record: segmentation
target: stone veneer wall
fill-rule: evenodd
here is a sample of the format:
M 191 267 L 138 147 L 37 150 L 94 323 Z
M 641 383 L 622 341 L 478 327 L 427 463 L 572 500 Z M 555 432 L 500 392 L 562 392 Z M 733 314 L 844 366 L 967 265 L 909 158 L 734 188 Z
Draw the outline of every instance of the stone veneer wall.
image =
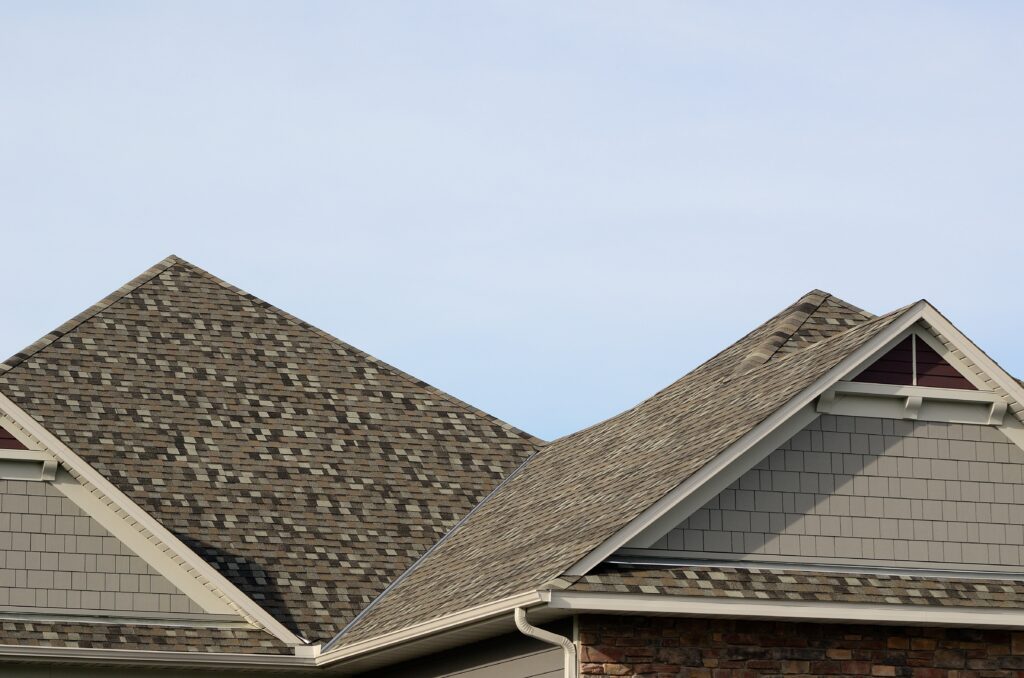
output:
M 0 480 L 0 607 L 23 607 L 71 610 L 87 610 L 138 613 L 162 612 L 201 613 L 202 609 L 198 606 L 48 482 Z
M 627 616 L 580 616 L 579 623 L 582 676 L 642 676 L 646 678 L 752 678 L 762 676 L 904 676 L 914 678 L 1007 678 L 1024 676 L 1024 633 L 995 630 L 977 630 L 929 627 L 865 626 Z
M 980 566 L 1017 567 L 1024 563 L 1024 452 L 993 427 L 826 415 L 819 418 L 690 517 L 653 547 L 699 557 L 787 561 L 802 560 L 891 565 L 925 565 L 969 569 Z

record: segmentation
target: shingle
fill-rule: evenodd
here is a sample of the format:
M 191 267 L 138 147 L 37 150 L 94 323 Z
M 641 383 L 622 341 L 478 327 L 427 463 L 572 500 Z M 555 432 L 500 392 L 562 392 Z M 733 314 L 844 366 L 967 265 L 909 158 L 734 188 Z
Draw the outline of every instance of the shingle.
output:
M 684 597 L 735 597 L 769 600 L 797 600 L 890 605 L 900 604 L 982 608 L 1024 608 L 1024 582 L 1017 580 L 921 577 L 856 573 L 820 572 L 797 570 L 712 566 L 650 567 L 604 564 L 571 585 L 567 590 L 582 592 L 650 593 Z
M 776 323 L 789 317 L 803 299 L 714 358 L 643 403 L 600 424 L 549 444 L 413 569 L 340 638 L 342 646 L 479 604 L 535 589 L 558 576 L 852 352 L 890 325 L 904 310 L 853 325 L 806 348 L 745 371 L 736 369 L 752 351 L 777 332 Z
M 178 626 L 99 624 L 5 620 L 0 623 L 0 644 L 5 645 L 88 648 L 190 652 L 211 652 L 286 655 L 292 653 L 292 649 L 261 629 L 251 628 L 193 628 Z
M 330 637 L 534 451 L 540 441 L 409 376 L 173 256 L 0 366 L 0 390 L 290 629 L 311 640 Z M 105 553 L 100 537 L 78 537 L 80 545 L 93 539 L 96 553 Z M 4 506 L 33 499 L 7 497 Z

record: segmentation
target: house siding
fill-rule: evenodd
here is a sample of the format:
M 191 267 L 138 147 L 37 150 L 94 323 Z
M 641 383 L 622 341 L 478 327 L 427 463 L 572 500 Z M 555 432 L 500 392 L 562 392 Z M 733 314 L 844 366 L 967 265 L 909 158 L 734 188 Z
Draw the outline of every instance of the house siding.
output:
M 940 566 L 961 570 L 981 567 L 1018 568 L 1024 561 L 1024 452 L 994 427 L 826 415 L 815 421 L 670 532 L 653 547 L 698 557 L 734 559 Z
M 129 613 L 202 613 L 202 609 L 195 603 L 48 482 L 36 481 L 0 480 L 0 608 L 31 608 L 35 610 L 86 611 Z
M 579 620 L 582 676 L 643 676 L 647 678 L 749 678 L 760 676 L 905 676 L 913 678 L 1006 678 L 1024 676 L 1024 634 L 1000 630 L 983 630 L 931 627 L 875 626 L 628 616 L 581 616 Z
M 435 654 L 367 674 L 360 674 L 362 678 L 562 678 L 564 671 L 564 657 L 561 649 L 516 633 L 506 635 Z M 567 636 L 572 633 L 571 625 L 563 622 L 554 626 L 551 630 Z

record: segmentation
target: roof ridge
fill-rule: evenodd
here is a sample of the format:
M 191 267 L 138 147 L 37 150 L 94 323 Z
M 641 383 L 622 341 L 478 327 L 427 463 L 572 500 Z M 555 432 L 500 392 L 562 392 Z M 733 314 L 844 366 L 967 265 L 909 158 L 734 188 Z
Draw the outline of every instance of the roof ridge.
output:
M 219 285 L 280 316 L 287 321 L 315 334 L 373 363 L 393 372 L 397 376 L 417 387 L 425 389 L 438 397 L 467 410 L 534 444 L 543 444 L 547 442 L 536 437 L 420 379 L 362 350 L 254 295 L 228 282 L 190 262 L 172 255 L 175 263 L 187 267 L 196 273 Z
M 42 337 L 0 363 L 0 378 L 54 342 L 72 332 L 79 326 L 99 313 L 112 306 L 128 295 L 150 282 L 162 273 L 183 260 L 172 254 L 162 260 L 62 324 Z
M 815 350 L 822 346 L 828 346 L 835 340 L 845 336 L 849 331 L 857 330 L 904 313 L 919 302 L 914 302 L 887 313 L 867 319 L 864 323 L 854 326 L 843 332 L 838 333 L 816 342 L 798 351 L 781 355 L 773 361 L 765 363 L 749 370 L 748 373 L 756 371 L 761 368 L 776 365 Z M 737 372 L 720 380 L 720 383 L 728 382 L 745 374 Z
M 832 301 L 843 306 L 847 309 L 863 315 L 870 319 L 876 317 L 874 314 L 851 303 L 841 298 L 831 294 L 828 294 Z
M 582 432 L 564 438 L 534 455 L 522 471 L 521 483 L 511 483 L 481 504 L 474 517 L 446 539 L 447 548 L 440 548 L 422 562 L 361 624 L 349 630 L 346 642 L 350 644 L 464 609 L 451 596 L 456 587 L 472 585 L 480 603 L 528 590 L 565 575 L 566 570 L 608 539 L 610 534 L 663 497 L 756 426 L 805 391 L 865 343 L 883 332 L 915 305 L 906 306 L 825 339 L 808 348 L 745 373 L 724 379 L 727 385 L 713 378 L 680 394 L 672 394 L 641 416 L 622 421 L 619 429 L 578 438 Z M 626 478 L 643 478 L 649 484 L 656 473 L 663 472 L 650 488 L 605 510 L 592 498 L 573 508 L 566 498 L 576 482 L 587 473 L 584 467 L 600 457 L 625 465 L 609 475 L 606 484 L 611 489 Z M 494 565 L 495 570 L 483 569 L 486 558 L 520 558 L 515 553 L 527 552 L 521 561 L 523 575 L 505 579 L 509 565 Z M 427 593 L 412 593 L 459 559 L 467 559 L 474 567 L 426 585 Z M 716 401 L 732 413 L 746 412 L 741 418 L 724 427 L 706 414 Z M 524 506 L 547 500 L 543 513 L 549 520 L 541 536 L 535 538 L 542 516 L 521 518 Z M 507 540 L 493 545 L 498 554 L 480 555 L 490 529 L 501 529 Z M 757 383 L 770 390 L 750 408 L 736 394 L 748 392 Z M 538 495 L 536 490 L 522 490 L 526 481 L 548 477 L 540 486 L 544 493 L 562 485 L 566 494 Z M 573 458 L 565 473 L 554 472 L 562 460 Z M 571 520 L 583 510 L 589 512 L 582 523 Z M 605 496 L 596 490 L 582 495 Z M 479 584 L 500 579 L 500 584 Z M 630 415 L 637 407 L 617 416 Z
M 815 289 L 814 293 L 819 293 L 823 294 L 823 298 L 817 305 L 814 310 L 807 314 L 796 328 L 787 336 L 785 340 L 778 344 L 775 349 L 765 362 L 769 362 L 774 358 L 787 342 L 799 332 L 813 315 L 818 312 L 827 301 L 834 296 L 830 293 L 824 292 Z
M 763 341 L 752 349 L 742 361 L 738 364 L 733 373 L 738 375 L 746 372 L 769 361 L 775 354 L 798 330 L 814 312 L 818 310 L 830 294 L 816 289 L 802 296 L 793 306 L 793 310 L 775 323 L 775 330 Z M 814 305 L 813 310 L 807 310 L 807 305 Z M 818 296 L 822 298 L 815 301 Z

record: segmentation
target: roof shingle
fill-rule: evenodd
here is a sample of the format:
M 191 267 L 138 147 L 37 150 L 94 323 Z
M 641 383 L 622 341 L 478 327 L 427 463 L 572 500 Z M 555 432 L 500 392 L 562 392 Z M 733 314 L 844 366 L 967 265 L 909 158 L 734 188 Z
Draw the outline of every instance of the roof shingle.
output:
M 405 374 L 172 256 L 0 366 L 0 390 L 289 628 L 312 640 L 331 636 L 535 450 L 540 441 Z
M 547 445 L 480 507 L 372 607 L 339 640 L 343 646 L 480 604 L 541 587 L 562 573 L 839 362 L 891 324 L 903 310 L 848 326 L 847 330 L 821 339 L 807 348 L 745 370 L 737 370 L 751 352 L 778 333 L 795 312 L 815 313 L 805 297 L 723 352 L 645 402 L 609 420 Z M 828 295 L 815 292 L 808 296 L 821 296 L 815 302 L 819 307 Z
M 871 604 L 891 604 L 997 608 L 1024 608 L 1024 582 L 1000 579 L 943 578 L 920 576 L 830 572 L 742 567 L 708 566 L 671 567 L 618 565 L 604 564 L 570 586 L 568 592 L 650 594 L 686 597 L 702 597 L 784 601 L 814 601 Z

